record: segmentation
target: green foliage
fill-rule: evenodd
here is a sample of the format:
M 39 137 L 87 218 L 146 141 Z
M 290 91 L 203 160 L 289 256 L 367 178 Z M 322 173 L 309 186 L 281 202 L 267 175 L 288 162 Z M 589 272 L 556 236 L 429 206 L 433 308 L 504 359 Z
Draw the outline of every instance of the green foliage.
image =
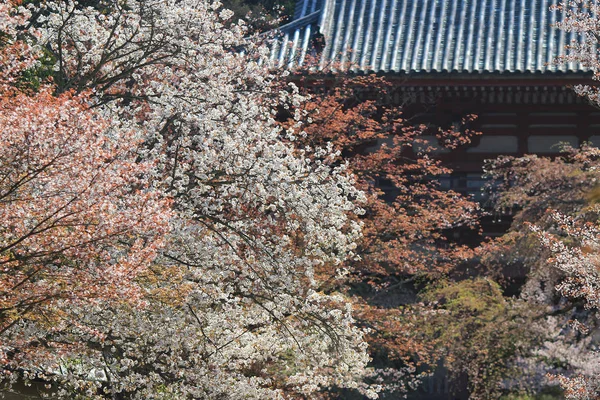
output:
M 20 84 L 21 84 L 23 88 L 31 89 L 35 91 L 39 90 L 40 86 L 45 83 L 47 83 L 52 80 L 54 72 L 53 70 L 56 60 L 50 51 L 44 50 L 43 54 L 38 59 L 38 64 L 33 68 L 23 71 Z
M 479 278 L 457 282 L 437 283 L 424 292 L 422 299 L 435 307 L 423 323 L 423 333 L 434 342 L 438 354 L 448 369 L 455 384 L 460 381 L 459 377 L 466 377 L 468 391 L 473 399 L 482 399 L 497 398 L 501 393 L 500 382 L 517 374 L 510 362 L 520 355 L 525 355 L 538 338 L 529 320 L 532 312 L 519 301 L 503 297 L 500 286 L 495 282 L 488 279 Z M 457 391 L 465 388 L 453 387 Z
M 429 301 L 443 304 L 443 308 L 453 314 L 479 314 L 483 317 L 490 314 L 494 315 L 506 305 L 506 300 L 502 297 L 502 293 L 498 284 L 488 279 L 477 279 L 475 280 L 467 280 L 456 283 L 442 283 L 432 287 L 423 294 L 423 299 Z
M 500 400 L 560 400 L 564 399 L 564 395 L 563 391 L 560 387 L 556 386 L 550 386 L 545 389 L 540 393 L 536 394 L 518 393 L 511 393 L 500 397 Z

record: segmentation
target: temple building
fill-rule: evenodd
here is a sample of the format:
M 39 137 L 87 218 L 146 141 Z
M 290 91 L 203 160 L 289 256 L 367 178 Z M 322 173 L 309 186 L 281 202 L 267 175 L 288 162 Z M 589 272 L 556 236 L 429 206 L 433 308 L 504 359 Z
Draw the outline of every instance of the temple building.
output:
M 482 183 L 481 172 L 483 161 L 501 155 L 522 155 L 528 153 L 555 155 L 559 150 L 558 143 L 568 143 L 576 147 L 586 140 L 600 145 L 600 111 L 572 92 L 570 86 L 591 81 L 591 73 L 577 64 L 555 64 L 556 57 L 565 54 L 565 45 L 578 38 L 573 34 L 559 30 L 553 25 L 564 18 L 564 11 L 553 9 L 560 0 L 298 0 L 294 20 L 280 28 L 281 36 L 272 46 L 271 61 L 281 68 L 297 68 L 316 56 L 315 68 L 332 70 L 336 73 L 359 74 L 374 72 L 387 77 L 397 88 L 393 102 L 406 105 L 406 112 L 415 118 L 414 122 L 447 127 L 470 113 L 479 116 L 469 127 L 482 132 L 471 145 L 451 153 L 438 155 L 457 171 L 442 181 L 446 187 L 479 196 Z

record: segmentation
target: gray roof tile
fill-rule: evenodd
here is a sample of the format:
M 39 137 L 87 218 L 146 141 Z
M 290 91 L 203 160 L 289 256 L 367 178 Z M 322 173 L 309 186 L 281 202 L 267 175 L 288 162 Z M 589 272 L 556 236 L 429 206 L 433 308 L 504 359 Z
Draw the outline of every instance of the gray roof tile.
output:
M 294 67 L 305 63 L 311 54 L 311 39 L 318 25 L 325 37 L 326 46 L 320 59 L 320 66 L 333 65 L 339 69 L 349 69 L 354 71 L 417 72 L 449 71 L 468 72 L 553 72 L 585 71 L 578 65 L 573 64 L 557 66 L 552 64 L 556 57 L 563 54 L 565 45 L 577 38 L 574 34 L 558 30 L 553 25 L 564 17 L 559 11 L 549 9 L 560 0 L 298 0 L 294 21 L 280 28 L 282 35 L 273 43 L 271 59 L 279 67 Z

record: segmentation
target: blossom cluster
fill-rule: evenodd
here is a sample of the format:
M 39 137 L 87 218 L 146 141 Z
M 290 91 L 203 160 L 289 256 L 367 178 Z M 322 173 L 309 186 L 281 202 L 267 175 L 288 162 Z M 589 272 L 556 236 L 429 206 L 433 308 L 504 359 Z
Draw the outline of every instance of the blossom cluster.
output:
M 68 170 L 46 170 L 42 186 L 29 189 L 35 198 L 46 191 L 68 202 L 68 193 L 81 194 L 86 208 L 76 209 L 86 220 L 60 231 L 67 241 L 99 244 L 71 254 L 57 232 L 39 236 L 38 253 L 51 249 L 74 263 L 72 276 L 64 276 L 67 267 L 44 259 L 41 267 L 62 277 L 54 283 L 67 290 L 78 288 L 69 296 L 48 296 L 42 303 L 55 316 L 50 320 L 31 317 L 31 313 L 14 314 L 3 334 L 1 367 L 15 378 L 40 378 L 54 383 L 51 390 L 59 397 L 72 398 L 75 392 L 93 398 L 120 396 L 128 398 L 280 398 L 292 393 L 309 397 L 328 387 L 351 387 L 375 398 L 377 389 L 361 383 L 368 360 L 362 330 L 356 327 L 348 299 L 337 293 L 323 293 L 313 269 L 317 266 L 335 269 L 343 260 L 353 256 L 362 226 L 348 215 L 361 211 L 356 201 L 364 198 L 345 166 L 321 162 L 292 146 L 287 133 L 275 124 L 272 109 L 284 97 L 292 104 L 303 100 L 294 90 L 281 90 L 272 85 L 276 78 L 267 68 L 265 48 L 244 37 L 244 27 L 227 21 L 229 13 L 219 11 L 219 3 L 192 0 L 75 2 L 71 0 L 33 5 L 28 15 L 29 45 L 51 53 L 53 83 L 38 94 L 23 93 L 16 104 L 63 101 L 53 121 L 46 113 L 18 107 L 21 122 L 7 121 L 5 139 L 11 141 L 18 133 L 40 135 L 40 155 L 27 151 L 32 142 L 10 144 L 36 163 L 52 154 L 69 158 Z M 14 199 L 22 209 L 5 211 L 25 229 L 38 226 L 44 219 L 23 206 L 32 203 L 31 196 Z M 12 301 L 14 281 L 28 271 L 16 271 L 9 265 L 11 282 L 2 282 L 2 300 Z M 41 290 L 54 290 L 47 278 L 33 281 Z M 7 175 L 21 176 L 15 162 L 6 163 Z M 0 241 L 10 241 L 14 226 L 0 231 Z M 95 241 L 94 229 L 113 230 Z M 76 100 L 77 112 L 63 108 Z M 54 213 L 42 200 L 36 207 Z M 77 262 L 90 259 L 83 270 Z M 331 149 L 316 149 L 325 156 Z

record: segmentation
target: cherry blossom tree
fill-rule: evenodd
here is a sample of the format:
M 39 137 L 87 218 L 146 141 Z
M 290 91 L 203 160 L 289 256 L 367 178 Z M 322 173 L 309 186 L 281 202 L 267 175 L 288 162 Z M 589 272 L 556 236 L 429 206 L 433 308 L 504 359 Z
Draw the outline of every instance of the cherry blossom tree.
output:
M 528 276 L 521 289 L 521 298 L 526 301 L 538 316 L 532 318 L 530 323 L 536 325 L 543 338 L 531 358 L 532 368 L 543 378 L 546 373 L 557 375 L 571 398 L 587 398 L 579 396 L 583 383 L 588 382 L 591 394 L 598 374 L 599 357 L 593 333 L 598 328 L 598 315 L 594 303 L 595 283 L 594 268 L 587 259 L 594 256 L 594 246 L 587 242 L 593 239 L 598 218 L 597 193 L 599 149 L 585 144 L 579 149 L 565 148 L 562 156 L 553 159 L 531 155 L 518 158 L 504 157 L 489 162 L 487 166 L 497 212 L 512 215 L 513 219 L 510 230 L 506 234 L 484 247 L 483 263 L 493 270 L 507 265 L 521 268 Z M 576 377 L 571 381 L 564 376 Z
M 355 251 L 361 259 L 349 259 L 344 265 L 348 272 L 345 280 L 336 279 L 336 269 L 326 265 L 318 271 L 323 277 L 326 291 L 348 291 L 354 295 L 359 323 L 369 328 L 367 339 L 370 353 L 379 373 L 378 379 L 387 383 L 386 390 L 408 390 L 416 384 L 416 365 L 437 365 L 437 360 L 449 351 L 426 334 L 424 318 L 431 312 L 431 305 L 416 304 L 419 295 L 416 282 L 443 280 L 458 272 L 460 268 L 474 253 L 466 246 L 454 241 L 448 233 L 455 229 L 477 232 L 478 205 L 455 192 L 442 190 L 436 177 L 452 172 L 435 157 L 436 144 L 426 141 L 433 135 L 442 146 L 452 149 L 467 143 L 476 132 L 438 129 L 425 126 L 413 126 L 403 114 L 402 106 L 394 106 L 391 98 L 393 88 L 390 82 L 375 76 L 342 77 L 320 76 L 306 71 L 291 78 L 300 87 L 303 94 L 310 95 L 310 101 L 299 104 L 282 104 L 279 109 L 279 118 L 285 127 L 295 129 L 294 143 L 302 152 L 328 144 L 336 151 L 336 156 L 321 160 L 334 165 L 346 165 L 356 176 L 356 185 L 366 193 L 365 213 L 357 217 L 363 225 L 363 234 Z M 297 127 L 294 112 L 303 114 L 302 125 Z M 466 125 L 472 116 L 465 116 Z
M 541 279 L 533 279 L 534 285 L 538 287 L 537 293 L 546 293 L 542 296 L 548 299 L 548 294 L 553 288 L 571 300 L 575 304 L 581 304 L 588 309 L 585 327 L 576 322 L 574 327 L 582 332 L 596 329 L 599 291 L 596 260 L 597 256 L 597 172 L 598 154 L 597 149 L 585 145 L 580 151 L 569 150 L 568 162 L 564 164 L 577 175 L 557 170 L 558 164 L 563 164 L 562 160 L 555 162 L 534 160 L 534 163 L 546 162 L 548 167 L 543 169 L 550 174 L 552 182 L 561 184 L 558 187 L 539 181 L 530 189 L 536 188 L 528 198 L 543 206 L 548 206 L 550 212 L 533 207 L 533 212 L 541 215 L 543 219 L 539 221 L 532 221 L 535 225 L 534 231 L 544 244 L 543 249 L 549 257 L 549 263 L 553 268 L 549 272 L 548 268 L 535 268 L 539 271 L 546 271 Z M 558 63 L 577 63 L 593 72 L 593 80 L 600 80 L 600 64 L 598 60 L 598 46 L 600 38 L 598 19 L 600 8 L 597 2 L 584 0 L 571 0 L 562 2 L 555 7 L 565 12 L 565 19 L 557 24 L 558 29 L 577 34 L 577 40 L 567 45 L 567 55 L 555 61 Z M 560 378 L 569 398 L 583 399 L 596 398 L 600 395 L 598 372 L 588 368 L 577 378 Z M 577 93 L 588 98 L 595 105 L 600 104 L 599 90 L 595 84 L 579 85 L 574 88 Z M 558 204 L 549 198 L 558 194 L 562 201 Z M 539 285 L 539 281 L 545 281 L 545 287 Z M 541 201 L 544 195 L 548 198 L 545 202 Z M 568 190 L 563 184 L 569 184 Z M 588 355 L 592 355 L 593 351 L 588 351 Z
M 478 229 L 477 212 L 479 208 L 476 203 L 453 191 L 443 190 L 436 178 L 452 172 L 435 156 L 439 147 L 453 149 L 470 142 L 470 138 L 477 133 L 467 129 L 467 123 L 476 116 L 465 116 L 461 129 L 432 128 L 425 125 L 414 126 L 403 114 L 402 106 L 394 106 L 391 98 L 393 86 L 383 78 L 372 76 L 349 78 L 321 78 L 310 75 L 299 80 L 299 84 L 312 100 L 303 104 L 295 111 L 304 114 L 303 123 L 299 128 L 294 142 L 302 149 L 330 145 L 337 153 L 330 163 L 345 163 L 356 174 L 358 187 L 366 193 L 365 216 L 359 216 L 364 225 L 363 237 L 357 250 L 362 258 L 351 266 L 358 279 L 368 281 L 376 287 L 392 284 L 395 279 L 390 276 L 413 275 L 441 276 L 471 256 L 469 248 L 449 240 L 445 233 L 455 228 Z M 326 87 L 324 94 L 311 93 L 315 87 Z M 433 135 L 437 143 L 430 142 Z
M 551 231 L 542 231 L 537 227 L 533 227 L 534 231 L 539 233 L 542 244 L 550 251 L 552 257 L 548 260 L 552 266 L 562 273 L 563 277 L 555 286 L 556 291 L 576 302 L 583 302 L 583 309 L 588 310 L 586 313 L 580 312 L 577 318 L 570 321 L 572 329 L 584 336 L 587 346 L 581 346 L 585 351 L 573 360 L 568 358 L 577 368 L 577 373 L 569 377 L 558 376 L 560 383 L 565 388 L 567 397 L 575 399 L 594 399 L 600 395 L 600 371 L 597 367 L 600 360 L 600 355 L 597 344 L 593 339 L 593 331 L 598 329 L 598 308 L 600 296 L 600 282 L 598 274 L 598 260 L 600 236 L 596 223 L 582 221 L 575 217 L 569 217 L 556 212 L 553 216 L 557 226 Z
M 156 260 L 135 258 L 146 267 L 131 278 L 139 290 L 136 302 L 113 303 L 91 292 L 90 304 L 66 303 L 70 311 L 51 327 L 35 319 L 22 320 L 3 333 L 8 341 L 27 340 L 41 348 L 10 366 L 17 376 L 54 382 L 50 391 L 67 399 L 79 394 L 94 398 L 280 398 L 284 395 L 314 397 L 325 387 L 357 387 L 373 398 L 378 388 L 361 384 L 368 358 L 362 330 L 356 327 L 348 297 L 322 290 L 315 270 L 325 264 L 335 266 L 354 256 L 361 225 L 349 215 L 363 211 L 354 203 L 364 199 L 345 165 L 320 162 L 336 155 L 327 147 L 301 151 L 290 144 L 292 132 L 280 129 L 274 121 L 272 107 L 283 99 L 297 105 L 304 99 L 293 91 L 279 91 L 273 84 L 277 77 L 266 69 L 266 49 L 244 38 L 244 26 L 228 22 L 231 12 L 221 11 L 217 2 L 151 1 L 46 2 L 31 9 L 31 15 L 16 28 L 54 63 L 54 96 L 47 90 L 33 96 L 48 96 L 48 102 L 78 98 L 89 124 L 74 124 L 85 131 L 80 140 L 104 132 L 111 140 L 117 132 L 133 132 L 120 149 L 136 157 L 118 170 L 121 179 L 141 180 L 139 185 L 124 185 L 125 194 L 117 192 L 113 208 L 128 199 L 129 190 L 147 197 L 156 190 L 171 200 L 168 234 Z M 114 296 L 131 300 L 116 279 Z M 123 244 L 136 250 L 135 235 L 129 234 Z M 113 257 L 122 256 L 122 249 L 101 249 Z M 117 161 L 109 158 L 104 160 L 108 167 Z M 239 54 L 242 45 L 247 56 Z
M 0 232 L 0 331 L 4 339 L 0 348 L 1 370 L 13 371 L 25 358 L 34 357 L 39 344 L 30 336 L 14 336 L 16 327 L 33 321 L 56 330 L 71 307 L 103 301 L 109 303 L 139 299 L 142 294 L 135 280 L 154 258 L 168 228 L 169 202 L 143 180 L 153 166 L 147 162 L 136 162 L 137 154 L 132 150 L 139 141 L 135 134 L 88 112 L 89 95 L 66 93 L 55 98 L 48 86 L 35 93 L 19 89 L 21 71 L 34 66 L 36 50 L 24 42 L 11 40 L 17 25 L 24 22 L 23 16 L 16 13 L 12 4 L 4 2 L 2 11 L 4 15 L 2 30 L 6 37 L 0 58 L 0 127 L 4 133 L 0 145 L 0 212 L 3 222 Z

